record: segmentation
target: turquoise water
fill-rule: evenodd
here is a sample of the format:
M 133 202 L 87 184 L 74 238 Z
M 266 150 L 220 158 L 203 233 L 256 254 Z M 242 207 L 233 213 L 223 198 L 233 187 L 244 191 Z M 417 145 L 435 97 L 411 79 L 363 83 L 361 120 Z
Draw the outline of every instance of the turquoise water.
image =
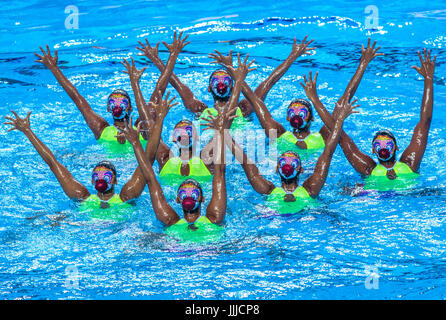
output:
M 206 88 L 208 76 L 214 69 L 206 55 L 216 49 L 225 53 L 232 49 L 255 58 L 258 70 L 248 75 L 247 82 L 254 88 L 290 53 L 293 37 L 300 39 L 309 34 L 317 48 L 315 56 L 300 58 L 268 95 L 266 102 L 275 118 L 286 126 L 284 108 L 292 99 L 305 96 L 298 80 L 311 70 L 319 70 L 319 95 L 330 111 L 342 93 L 359 62 L 361 44 L 366 44 L 368 36 L 377 41 L 386 55 L 371 62 L 356 94 L 360 100 L 362 113 L 348 118 L 344 128 L 364 151 L 369 152 L 372 135 L 378 128 L 390 128 L 397 137 L 401 150 L 407 146 L 419 115 L 424 83 L 410 66 L 419 63 L 416 51 L 428 46 L 438 55 L 434 86 L 434 111 L 428 146 L 421 167 L 421 175 L 415 187 L 403 192 L 352 196 L 347 190 L 362 180 L 350 166 L 339 148 L 334 155 L 328 178 L 319 198 L 320 206 L 287 216 L 270 216 L 263 204 L 265 199 L 253 191 L 238 163 L 227 167 L 228 207 L 225 237 L 221 242 L 206 246 L 182 246 L 162 236 L 163 226 L 155 219 L 147 189 L 137 201 L 133 216 L 124 223 L 91 223 L 75 225 L 71 222 L 85 221 L 63 192 L 57 181 L 23 134 L 7 131 L 6 126 L 0 126 L 0 209 L 0 297 L 4 299 L 101 299 L 105 298 L 148 299 L 445 299 L 446 274 L 445 201 L 446 167 L 444 162 L 445 146 L 445 31 L 446 8 L 443 1 L 373 2 L 379 10 L 379 29 L 369 31 L 365 26 L 367 1 L 332 1 L 328 4 L 288 1 L 275 2 L 234 0 L 229 2 L 161 1 L 112 1 L 106 6 L 97 1 L 77 1 L 79 12 L 79 29 L 69 30 L 64 27 L 66 1 L 7 2 L 0 13 L 0 69 L 1 114 L 6 115 L 12 109 L 23 115 L 30 110 L 32 128 L 77 179 L 92 189 L 89 183 L 92 168 L 104 154 L 75 106 L 47 69 L 33 60 L 40 44 L 58 48 L 61 69 L 100 115 L 111 121 L 105 110 L 106 97 L 114 89 L 121 87 L 132 92 L 120 60 L 137 55 L 136 42 L 147 36 L 151 43 L 170 41 L 174 30 L 184 30 L 192 41 L 180 55 L 174 72 L 190 87 L 197 97 L 209 105 L 212 99 Z M 115 158 L 114 162 L 120 174 L 118 184 L 122 187 L 136 168 L 136 159 Z M 170 129 L 181 118 L 194 118 L 180 105 L 171 110 L 164 124 L 163 139 L 168 142 Z M 150 63 L 141 83 L 147 99 L 160 73 Z M 315 157 L 305 160 L 303 180 L 311 174 L 316 161 Z M 379 276 L 371 290 L 365 284 L 370 276 L 369 270 L 375 270 Z M 317 116 L 312 127 L 317 131 L 323 123 Z M 255 115 L 252 120 L 253 129 L 261 129 Z M 138 68 L 147 61 L 137 56 Z M 278 177 L 268 173 L 268 177 L 279 184 Z M 164 49 L 160 56 L 165 61 L 168 55 Z M 165 188 L 170 198 L 173 189 Z

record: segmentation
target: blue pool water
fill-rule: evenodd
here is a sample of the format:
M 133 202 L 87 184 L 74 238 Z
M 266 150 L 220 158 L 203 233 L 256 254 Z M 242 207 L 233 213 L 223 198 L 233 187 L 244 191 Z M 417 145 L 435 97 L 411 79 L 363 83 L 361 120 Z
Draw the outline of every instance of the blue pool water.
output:
M 66 223 L 82 219 L 49 170 L 23 134 L 0 125 L 0 298 L 7 299 L 284 299 L 442 299 L 446 297 L 446 194 L 446 166 L 444 160 L 446 148 L 445 32 L 446 6 L 444 1 L 373 1 L 379 10 L 379 29 L 369 31 L 365 26 L 367 1 L 331 1 L 327 4 L 309 1 L 189 1 L 110 1 L 106 6 L 100 1 L 75 1 L 80 11 L 79 29 L 69 30 L 64 27 L 66 1 L 44 1 L 6 2 L 0 13 L 0 76 L 1 116 L 13 109 L 23 116 L 30 110 L 32 128 L 76 178 L 89 187 L 91 168 L 104 155 L 75 106 L 48 70 L 33 60 L 40 44 L 59 49 L 59 60 L 64 72 L 100 115 L 111 121 L 105 110 L 105 99 L 112 90 L 121 86 L 131 92 L 128 76 L 122 73 L 121 58 L 137 57 L 136 43 L 147 36 L 151 43 L 170 41 L 174 30 L 183 30 L 190 35 L 191 42 L 180 56 L 174 71 L 202 101 L 211 104 L 211 96 L 206 90 L 207 78 L 214 69 L 206 55 L 216 49 L 225 53 L 232 49 L 255 58 L 258 69 L 248 75 L 247 81 L 253 88 L 289 55 L 293 37 L 301 39 L 308 33 L 315 41 L 316 55 L 299 58 L 265 99 L 274 117 L 285 125 L 284 107 L 295 97 L 305 97 L 298 81 L 311 70 L 319 70 L 319 95 L 330 111 L 342 93 L 359 62 L 361 44 L 366 44 L 368 36 L 377 41 L 386 55 L 371 62 L 356 94 L 361 104 L 361 113 L 346 120 L 344 128 L 364 151 L 369 152 L 372 134 L 379 128 L 390 128 L 395 134 L 403 151 L 418 120 L 424 83 L 410 66 L 419 63 L 416 51 L 428 46 L 438 55 L 434 88 L 434 111 L 428 146 L 421 167 L 421 175 L 416 186 L 406 191 L 393 194 L 371 194 L 355 197 L 343 191 L 361 182 L 361 177 L 350 167 L 339 147 L 334 156 L 328 178 L 319 198 L 320 206 L 290 216 L 272 216 L 265 213 L 264 198 L 253 191 L 238 163 L 227 167 L 228 205 L 225 237 L 221 242 L 207 246 L 180 246 L 161 236 L 164 227 L 155 219 L 147 189 L 137 201 L 133 216 L 124 223 L 94 223 L 75 225 Z M 113 159 L 119 173 L 119 187 L 126 183 L 136 166 L 136 159 Z M 193 118 L 181 104 L 173 109 L 165 119 L 163 137 L 167 142 L 170 130 L 180 117 Z M 142 81 L 143 92 L 148 99 L 160 72 L 150 63 Z M 304 178 L 308 177 L 315 165 L 315 156 L 304 162 Z M 323 123 L 317 116 L 313 128 L 317 131 Z M 252 120 L 254 129 L 261 129 L 255 115 Z M 137 56 L 138 68 L 147 62 Z M 68 217 L 58 223 L 55 219 L 62 214 Z M 267 174 L 268 178 L 278 183 L 277 176 Z M 162 50 L 162 60 L 167 60 L 167 52 Z M 372 288 L 365 284 L 374 279 Z

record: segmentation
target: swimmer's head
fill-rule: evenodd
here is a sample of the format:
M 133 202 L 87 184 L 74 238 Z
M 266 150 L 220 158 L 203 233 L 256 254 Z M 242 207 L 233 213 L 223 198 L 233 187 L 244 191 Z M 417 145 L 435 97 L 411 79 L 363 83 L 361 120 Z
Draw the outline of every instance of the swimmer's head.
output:
M 199 210 L 201 203 L 205 201 L 202 190 L 201 186 L 196 180 L 192 179 L 187 179 L 182 182 L 177 191 L 177 197 L 176 199 L 177 203 L 181 203 L 182 208 L 184 213 L 184 217 L 188 222 L 192 222 L 196 220 L 200 214 Z
M 391 132 L 387 130 L 379 130 L 375 135 L 372 141 L 372 152 L 377 155 L 378 159 L 385 162 L 388 161 L 394 161 L 398 148 L 395 136 Z
M 223 70 L 215 70 L 211 75 L 209 79 L 209 84 L 208 91 L 212 93 L 214 99 L 221 100 L 228 100 L 231 94 L 233 86 L 233 80 L 227 71 Z
M 311 103 L 304 99 L 294 99 L 290 104 L 287 109 L 287 121 L 289 121 L 291 126 L 296 130 L 300 131 L 305 130 L 310 127 L 311 123 L 314 119 L 313 114 Z
M 94 168 L 92 174 L 92 184 L 94 184 L 96 190 L 100 193 L 104 193 L 110 191 L 117 182 L 117 177 L 116 170 L 114 166 L 111 162 L 107 161 L 100 161 Z
M 125 118 L 127 122 L 132 111 L 131 101 L 130 97 L 126 91 L 121 89 L 119 89 L 112 92 L 109 96 L 107 100 L 107 111 L 112 114 L 114 120 L 119 121 L 124 121 Z
M 291 180 L 296 178 L 299 174 L 303 172 L 303 169 L 301 165 L 301 161 L 299 156 L 296 152 L 292 151 L 287 151 L 282 154 L 278 159 L 276 171 L 278 172 L 282 179 L 287 180 Z
M 187 120 L 182 120 L 178 122 L 174 128 L 173 133 L 172 141 L 177 144 L 179 148 L 186 149 L 192 147 L 193 141 L 198 139 L 197 137 L 197 133 L 195 127 L 191 121 Z

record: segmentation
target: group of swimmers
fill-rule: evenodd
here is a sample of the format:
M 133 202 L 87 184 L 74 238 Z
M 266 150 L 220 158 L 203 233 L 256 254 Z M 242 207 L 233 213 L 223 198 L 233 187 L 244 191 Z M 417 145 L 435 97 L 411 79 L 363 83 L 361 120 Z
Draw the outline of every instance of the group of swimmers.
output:
M 58 50 L 52 55 L 48 46 L 39 53 L 37 62 L 45 64 L 76 105 L 98 141 L 105 144 L 114 153 L 134 152 L 138 165 L 130 179 L 122 188 L 119 194 L 115 193 L 118 172 L 109 160 L 100 161 L 93 169 L 91 180 L 97 194 L 91 194 L 86 187 L 75 179 L 30 128 L 30 112 L 22 119 L 12 110 L 13 116 L 5 116 L 10 129 L 22 131 L 51 169 L 69 198 L 81 201 L 81 206 L 96 210 L 116 211 L 130 200 L 138 198 L 147 184 L 155 216 L 167 226 L 167 233 L 178 238 L 205 236 L 218 231 L 226 213 L 227 199 L 225 164 L 226 147 L 230 150 L 241 165 L 254 191 L 267 196 L 267 201 L 278 204 L 278 210 L 294 211 L 318 196 L 325 182 L 333 154 L 338 144 L 354 169 L 367 179 L 373 178 L 369 187 L 384 190 L 398 187 L 397 181 L 407 187 L 407 181 L 416 177 L 426 147 L 433 109 L 433 78 L 436 56 L 432 60 L 430 51 L 418 52 L 420 67 L 412 66 L 424 79 L 424 91 L 419 122 L 416 126 L 410 144 L 397 161 L 396 155 L 399 148 L 395 137 L 389 130 L 379 130 L 372 138 L 372 153 L 376 155 L 377 162 L 361 151 L 343 129 L 344 120 L 356 111 L 356 100 L 351 101 L 368 65 L 374 58 L 383 54 L 368 40 L 367 47 L 362 46 L 359 66 L 336 104 L 332 115 L 324 106 L 317 94 L 317 71 L 313 78 L 311 71 L 300 83 L 308 99 L 295 99 L 289 105 L 284 116 L 289 124 L 289 130 L 273 118 L 264 101 L 269 91 L 287 71 L 297 58 L 303 55 L 311 55 L 314 49 L 306 37 L 300 42 L 294 41 L 290 55 L 253 91 L 245 81 L 247 74 L 255 70 L 252 66 L 254 60 L 248 62 L 249 54 L 243 60 L 237 55 L 237 68 L 233 64 L 232 49 L 227 56 L 216 51 L 208 56 L 222 68 L 213 72 L 209 79 L 208 90 L 213 96 L 214 106 L 210 108 L 194 96 L 191 90 L 173 72 L 177 57 L 186 45 L 188 36 L 174 33 L 172 44 L 163 42 L 170 54 L 165 65 L 158 55 L 158 45 L 139 42 L 141 54 L 151 60 L 161 73 L 148 103 L 144 100 L 139 81 L 146 68 L 138 70 L 133 59 L 122 62 L 129 77 L 139 117 L 133 126 L 132 115 L 133 108 L 129 94 L 121 89 L 113 91 L 108 97 L 107 108 L 113 119 L 112 125 L 94 111 L 88 102 L 58 68 Z M 277 186 L 263 176 L 231 134 L 231 128 L 242 127 L 254 111 L 268 139 L 273 139 L 279 153 L 276 170 L 281 179 L 281 185 Z M 194 154 L 198 133 L 193 121 L 181 120 L 174 126 L 172 140 L 178 147 L 179 153 L 176 157 L 161 137 L 164 120 L 170 108 L 178 104 L 166 89 L 169 82 L 180 95 L 185 107 L 201 118 L 201 125 L 214 133 L 211 140 L 198 155 Z M 313 173 L 299 187 L 299 176 L 303 171 L 300 150 L 322 150 Z M 182 207 L 183 218 L 174 210 L 164 195 L 160 182 L 178 185 L 176 200 Z M 212 181 L 212 195 L 204 216 L 201 211 L 205 196 L 201 185 Z M 313 106 L 325 125 L 317 132 L 310 130 L 314 115 Z M 158 178 L 153 169 L 155 159 L 159 166 Z M 238 101 L 242 92 L 245 99 Z

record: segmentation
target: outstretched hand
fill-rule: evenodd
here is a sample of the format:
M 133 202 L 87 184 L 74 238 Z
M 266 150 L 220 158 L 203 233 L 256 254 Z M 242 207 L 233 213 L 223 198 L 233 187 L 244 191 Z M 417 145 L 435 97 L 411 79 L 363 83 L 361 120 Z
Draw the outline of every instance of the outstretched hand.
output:
M 173 96 L 169 101 L 170 91 L 168 91 L 163 101 L 161 98 L 161 92 L 158 93 L 159 97 L 159 100 L 158 98 L 156 103 L 151 101 L 148 103 L 152 106 L 155 113 L 156 119 L 160 118 L 163 119 L 171 108 L 179 104 L 179 102 L 177 102 L 173 103 L 173 102 L 176 98 L 176 96 Z
M 180 33 L 177 39 L 176 34 L 176 30 L 174 33 L 174 39 L 171 45 L 170 45 L 163 41 L 163 43 L 169 51 L 171 53 L 176 53 L 176 54 L 180 53 L 185 46 L 190 43 L 190 41 L 186 42 L 185 42 L 188 37 L 188 35 L 185 36 L 184 39 L 181 39 L 183 32 Z
M 300 83 L 302 87 L 303 87 L 308 98 L 312 101 L 318 98 L 317 91 L 316 81 L 317 79 L 318 73 L 317 71 L 313 80 L 312 76 L 312 72 L 310 70 L 309 74 L 309 78 L 308 81 L 305 75 L 304 76 L 304 80 L 305 86 L 301 81 Z
M 30 123 L 29 118 L 30 120 L 31 111 L 29 112 L 25 118 L 20 118 L 15 111 L 11 110 L 11 111 L 16 118 L 15 119 L 11 117 L 7 116 L 3 117 L 6 119 L 10 121 L 11 122 L 4 122 L 5 125 L 9 125 L 13 126 L 7 131 L 9 132 L 14 130 L 18 130 L 22 132 L 24 132 L 28 130 L 30 130 Z
M 36 53 L 34 53 L 39 59 L 33 61 L 38 62 L 43 64 L 47 67 L 50 68 L 55 67 L 57 66 L 58 58 L 58 52 L 59 51 L 55 50 L 54 55 L 54 57 L 52 56 L 48 45 L 46 45 L 47 52 L 41 47 L 39 47 L 43 55 L 40 55 Z
M 222 55 L 219 51 L 215 50 L 213 50 L 217 53 L 211 53 L 207 56 L 210 58 L 216 60 L 211 62 L 211 63 L 215 63 L 227 68 L 233 66 L 233 62 L 232 51 L 231 49 L 228 55 L 229 56 L 226 56 Z
M 338 117 L 340 118 L 337 118 L 343 121 L 352 114 L 360 112 L 356 110 L 354 110 L 360 106 L 359 104 L 355 105 L 355 103 L 359 100 L 357 99 L 356 99 L 350 103 L 345 100 L 343 100 L 343 102 L 341 104 L 337 103 L 337 106 L 340 110 Z
M 159 60 L 158 49 L 160 42 L 158 42 L 153 48 L 149 43 L 149 42 L 146 37 L 145 42 L 146 40 L 146 45 L 145 45 L 140 41 L 138 41 L 138 42 L 141 47 L 137 47 L 135 48 L 143 52 L 137 55 L 143 55 L 150 59 L 153 62 Z
M 233 119 L 237 117 L 236 113 L 235 112 L 237 108 L 237 104 L 230 109 L 221 112 L 216 116 L 210 114 L 202 119 L 204 121 L 201 125 L 204 127 L 203 131 L 210 130 L 218 131 L 221 132 L 225 130 L 230 128 Z
M 139 140 L 140 131 L 140 127 L 141 123 L 139 123 L 136 130 L 134 129 L 132 116 L 131 115 L 129 121 L 125 120 L 124 122 L 125 124 L 125 128 L 121 131 L 124 135 L 126 140 L 129 141 L 130 144 L 135 145 Z
M 367 63 L 368 63 L 374 59 L 375 57 L 384 55 L 384 53 L 377 53 L 377 51 L 381 48 L 380 46 L 375 49 L 376 42 L 376 40 L 370 48 L 371 39 L 369 37 L 368 41 L 367 48 L 364 48 L 363 44 L 361 47 L 361 51 L 362 55 L 361 60 Z
M 314 54 L 309 51 L 317 49 L 314 47 L 307 47 L 314 41 L 313 39 L 308 42 L 305 42 L 308 36 L 308 34 L 302 41 L 302 42 L 298 44 L 297 41 L 297 39 L 295 37 L 294 40 L 292 50 L 292 54 L 293 54 L 298 57 L 304 54 L 307 55 L 311 55 Z
M 124 58 L 122 62 L 121 63 L 127 68 L 123 72 L 129 75 L 131 81 L 139 81 L 139 80 L 141 76 L 147 68 L 148 67 L 145 67 L 140 70 L 137 69 L 135 65 L 135 61 L 134 60 L 132 56 L 131 60 L 132 62 L 131 66 L 130 63 Z
M 421 75 L 426 79 L 433 79 L 433 76 L 435 68 L 436 55 L 435 55 L 433 60 L 431 60 L 431 50 L 426 50 L 428 49 L 424 48 L 424 61 L 420 52 L 420 51 L 417 52 L 421 63 L 421 67 L 413 66 L 411 67 L 414 69 Z

